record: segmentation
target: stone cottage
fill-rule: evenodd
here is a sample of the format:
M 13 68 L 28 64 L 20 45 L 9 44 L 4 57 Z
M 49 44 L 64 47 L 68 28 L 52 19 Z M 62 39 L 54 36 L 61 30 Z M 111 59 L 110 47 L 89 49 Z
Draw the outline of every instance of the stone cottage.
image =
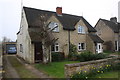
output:
M 120 51 L 120 23 L 117 22 L 117 18 L 115 17 L 111 18 L 110 20 L 100 19 L 98 21 L 95 27 L 95 29 L 97 30 L 97 34 L 103 41 L 104 39 L 104 46 L 103 47 L 105 51 L 114 51 L 112 52 L 116 51 Z
M 62 13 L 62 7 L 58 7 L 56 8 L 56 12 L 49 11 L 37 9 L 25 7 L 23 7 L 21 19 L 21 23 L 19 32 L 17 34 L 17 55 L 21 57 L 30 63 L 41 62 L 47 62 L 51 61 L 51 53 L 54 52 L 60 52 L 64 53 L 64 56 L 67 57 L 69 53 L 69 51 L 70 43 L 75 44 L 77 48 L 79 53 L 86 50 L 90 51 L 94 53 L 102 53 L 102 46 L 103 40 L 95 34 L 96 32 L 96 31 L 82 16 L 78 16 L 69 14 Z M 46 38 L 43 41 L 43 37 L 40 36 L 47 32 Z M 40 21 L 43 17 L 46 19 L 45 24 Z M 41 31 L 41 27 L 45 25 L 46 25 L 46 30 L 44 31 L 43 27 Z M 46 42 L 46 44 L 50 44 L 50 46 L 44 46 L 45 40 Z M 52 31 L 49 31 L 50 30 Z

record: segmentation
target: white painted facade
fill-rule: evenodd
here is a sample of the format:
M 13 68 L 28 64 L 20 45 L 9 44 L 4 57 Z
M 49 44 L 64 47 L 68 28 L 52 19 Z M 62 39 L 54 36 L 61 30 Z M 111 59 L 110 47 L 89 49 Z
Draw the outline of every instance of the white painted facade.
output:
M 19 33 L 17 35 L 17 55 L 21 57 L 25 60 L 29 62 L 30 63 L 34 63 L 34 57 L 33 59 L 34 54 L 34 50 L 32 50 L 34 46 L 31 42 L 31 41 L 28 31 L 28 25 L 25 14 L 24 9 L 22 12 L 21 23 Z M 22 50 L 20 50 L 20 45 L 22 45 Z

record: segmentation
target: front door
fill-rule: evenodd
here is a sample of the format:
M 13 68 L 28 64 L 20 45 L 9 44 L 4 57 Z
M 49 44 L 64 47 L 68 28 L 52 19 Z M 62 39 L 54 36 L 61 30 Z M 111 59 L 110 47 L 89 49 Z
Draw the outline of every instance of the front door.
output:
M 43 56 L 42 43 L 40 42 L 36 42 L 34 43 L 35 51 L 35 62 L 39 62 L 43 61 Z
M 96 49 L 97 53 L 102 53 L 103 52 L 102 43 L 97 43 L 97 51 Z

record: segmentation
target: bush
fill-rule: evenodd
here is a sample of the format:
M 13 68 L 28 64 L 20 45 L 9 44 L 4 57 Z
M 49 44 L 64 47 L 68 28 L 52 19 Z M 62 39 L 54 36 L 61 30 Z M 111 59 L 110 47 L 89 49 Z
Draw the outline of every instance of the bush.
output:
M 77 55 L 77 60 L 82 61 L 89 61 L 94 59 L 94 54 L 93 54 L 89 51 L 86 51 L 82 52 L 82 53 Z
M 52 60 L 53 62 L 60 61 L 64 60 L 64 53 L 60 52 L 55 52 L 50 54 L 52 54 Z
M 77 55 L 77 60 L 82 61 L 88 61 L 101 59 L 106 58 L 106 55 L 102 53 L 96 54 L 94 54 L 89 51 L 86 51 L 82 52 L 82 53 Z
M 76 60 L 77 58 L 77 53 L 78 55 L 77 50 L 77 49 L 76 45 L 72 44 L 70 44 L 70 51 L 68 56 L 69 60 Z
M 98 54 L 94 54 L 94 60 L 102 59 L 106 58 L 106 55 L 104 53 L 100 53 Z

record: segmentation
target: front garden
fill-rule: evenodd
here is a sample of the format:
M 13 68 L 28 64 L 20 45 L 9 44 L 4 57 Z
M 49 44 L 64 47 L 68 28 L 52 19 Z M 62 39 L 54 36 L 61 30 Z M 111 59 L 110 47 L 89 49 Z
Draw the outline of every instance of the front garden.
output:
M 54 62 L 47 64 L 35 64 L 35 66 L 38 70 L 43 71 L 43 72 L 48 74 L 50 76 L 56 78 L 64 78 L 65 77 L 64 74 L 64 65 L 67 64 L 77 63 L 80 61 L 62 61 L 58 62 Z
M 35 64 L 35 67 L 41 71 L 45 72 L 46 73 L 50 76 L 56 78 L 65 78 L 65 72 L 64 70 L 65 64 L 79 63 L 89 61 L 108 58 L 111 56 L 108 56 L 112 53 L 106 53 L 108 52 L 98 54 L 94 54 L 88 51 L 85 51 L 80 54 L 78 54 L 76 50 L 78 49 L 73 45 L 71 44 L 70 48 L 70 52 L 68 56 L 68 59 L 66 60 L 64 59 L 63 54 L 64 53 L 52 53 L 52 62 L 47 64 Z M 70 76 L 72 78 L 85 78 L 83 79 L 90 78 L 118 78 L 118 72 L 120 72 L 120 64 L 115 65 L 110 64 L 106 65 L 106 66 L 99 69 L 96 68 L 91 70 L 89 73 L 89 74 L 85 72 L 79 72 L 75 74 Z M 115 55 L 119 53 L 114 53 Z

